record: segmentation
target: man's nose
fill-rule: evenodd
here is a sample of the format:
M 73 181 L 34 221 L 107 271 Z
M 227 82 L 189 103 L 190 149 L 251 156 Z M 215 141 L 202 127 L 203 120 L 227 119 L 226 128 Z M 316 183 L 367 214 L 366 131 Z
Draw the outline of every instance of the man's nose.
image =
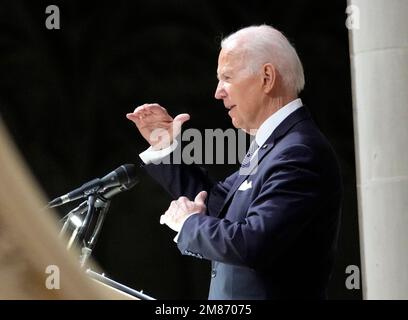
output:
M 215 95 L 214 95 L 216 99 L 220 99 L 220 100 L 225 98 L 226 96 L 226 92 L 222 84 L 222 81 L 219 81 L 215 92 Z

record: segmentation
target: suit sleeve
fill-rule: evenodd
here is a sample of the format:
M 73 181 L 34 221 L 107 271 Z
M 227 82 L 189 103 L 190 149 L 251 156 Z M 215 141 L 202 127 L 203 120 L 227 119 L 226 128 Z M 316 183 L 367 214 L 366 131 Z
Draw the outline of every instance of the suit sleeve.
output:
M 259 193 L 249 206 L 245 220 L 239 221 L 233 221 L 197 214 L 190 217 L 186 220 L 179 235 L 178 248 L 184 254 L 191 252 L 196 253 L 206 259 L 232 264 L 254 267 L 273 261 L 281 252 L 295 241 L 301 232 L 313 219 L 321 198 L 322 179 L 312 153 L 306 146 L 294 146 L 282 152 L 277 162 L 266 171 L 263 184 Z
M 207 211 L 207 215 L 216 216 L 223 204 L 225 199 L 237 176 L 237 173 L 235 173 L 222 182 L 215 182 L 211 180 L 206 171 L 202 168 L 196 165 L 174 164 L 149 164 L 142 167 L 152 177 L 175 199 L 176 199 L 183 195 L 192 201 L 199 192 L 205 190 L 208 194 L 206 201 Z

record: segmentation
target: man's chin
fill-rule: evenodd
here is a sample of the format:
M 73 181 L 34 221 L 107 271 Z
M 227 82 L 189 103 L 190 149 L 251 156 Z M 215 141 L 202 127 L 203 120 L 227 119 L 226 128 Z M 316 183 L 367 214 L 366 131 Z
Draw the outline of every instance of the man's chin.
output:
M 233 128 L 240 129 L 246 133 L 250 133 L 248 132 L 250 131 L 245 128 L 244 127 L 240 122 L 235 119 L 237 118 L 232 118 L 232 125 L 235 127 Z
M 239 124 L 240 123 L 234 123 L 236 122 L 232 121 L 232 125 L 237 129 L 239 129 L 243 131 L 247 134 L 252 135 L 256 135 L 257 130 L 256 129 L 252 129 L 246 128 Z
M 232 122 L 232 125 L 237 129 L 242 129 L 242 127 L 238 121 L 237 122 L 236 118 L 231 118 Z

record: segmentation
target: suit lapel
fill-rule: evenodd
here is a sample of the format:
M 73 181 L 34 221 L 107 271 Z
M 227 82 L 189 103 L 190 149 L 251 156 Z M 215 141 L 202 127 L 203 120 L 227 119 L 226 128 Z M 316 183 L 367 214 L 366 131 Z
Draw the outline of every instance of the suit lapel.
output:
M 236 179 L 227 196 L 220 211 L 219 210 L 218 216 L 220 215 L 226 205 L 235 193 L 241 184 L 247 179 L 251 180 L 250 177 L 254 174 L 255 174 L 254 170 L 257 169 L 257 168 L 262 160 L 269 151 L 273 149 L 274 144 L 273 142 L 271 143 L 265 143 L 258 151 L 258 164 L 254 166 L 254 167 L 251 171 L 246 173 L 247 174 L 239 174 Z
M 259 148 L 258 153 L 258 164 L 250 171 L 245 174 L 239 174 L 237 178 L 226 197 L 222 207 L 217 216 L 220 216 L 226 206 L 239 187 L 245 180 L 250 178 L 253 174 L 255 174 L 254 170 L 258 168 L 261 162 L 265 157 L 273 148 L 278 141 L 297 123 L 305 119 L 310 118 L 310 115 L 308 111 L 305 107 L 301 107 L 287 117 L 274 131 L 269 137 L 265 143 Z

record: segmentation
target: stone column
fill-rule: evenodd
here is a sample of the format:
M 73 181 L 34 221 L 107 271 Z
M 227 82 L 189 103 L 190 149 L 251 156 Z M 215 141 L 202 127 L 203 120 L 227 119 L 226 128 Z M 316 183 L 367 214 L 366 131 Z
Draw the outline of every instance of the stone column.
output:
M 408 299 L 408 0 L 348 0 L 348 15 L 347 25 L 349 29 L 351 69 L 353 92 L 353 110 L 355 137 L 358 199 L 359 209 L 360 240 L 362 264 L 363 295 L 365 299 Z

